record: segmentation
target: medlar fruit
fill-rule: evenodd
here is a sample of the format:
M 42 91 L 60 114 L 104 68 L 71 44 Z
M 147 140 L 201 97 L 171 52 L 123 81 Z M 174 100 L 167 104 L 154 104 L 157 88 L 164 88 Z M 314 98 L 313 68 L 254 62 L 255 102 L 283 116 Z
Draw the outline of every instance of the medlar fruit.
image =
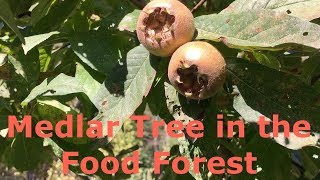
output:
M 169 63 L 168 72 L 168 76 L 171 83 L 177 90 L 180 93 L 190 99 L 195 99 L 199 100 L 208 98 L 214 95 L 217 91 L 223 84 L 225 80 L 226 74 L 226 63 L 223 57 L 217 49 L 208 43 L 204 42 L 196 41 L 187 43 L 178 48 L 173 54 Z
M 183 4 L 177 0 L 153 0 L 145 6 L 139 16 L 136 30 L 138 38 L 141 44 L 143 44 L 152 54 L 163 57 L 171 56 L 176 49 L 187 42 L 191 41 L 194 35 L 195 29 L 194 21 L 193 16 L 189 9 Z

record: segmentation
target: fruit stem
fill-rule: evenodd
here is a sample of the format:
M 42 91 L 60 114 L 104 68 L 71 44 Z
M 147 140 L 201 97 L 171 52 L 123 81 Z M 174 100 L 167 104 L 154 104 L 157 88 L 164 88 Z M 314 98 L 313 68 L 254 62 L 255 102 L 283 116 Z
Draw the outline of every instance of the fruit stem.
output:
M 193 13 L 201 6 L 207 1 L 205 0 L 200 0 L 199 3 L 190 11 Z

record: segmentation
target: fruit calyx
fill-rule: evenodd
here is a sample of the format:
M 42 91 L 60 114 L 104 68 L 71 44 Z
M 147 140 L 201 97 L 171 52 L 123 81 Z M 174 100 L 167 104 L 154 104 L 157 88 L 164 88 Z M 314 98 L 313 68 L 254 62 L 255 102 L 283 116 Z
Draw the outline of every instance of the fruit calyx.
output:
M 158 7 L 156 8 L 151 10 L 151 12 L 147 13 L 148 15 L 143 20 L 143 26 L 144 24 L 143 31 L 145 32 L 145 36 L 146 40 L 152 43 L 158 43 L 160 47 L 161 45 L 161 41 L 166 40 L 172 38 L 174 38 L 173 24 L 175 21 L 175 16 L 170 14 L 166 8 L 164 7 Z
M 190 66 L 185 64 L 182 61 L 181 63 L 181 67 L 177 69 L 177 73 L 178 75 L 176 79 L 176 81 L 181 92 L 184 92 L 185 97 L 199 96 L 202 91 L 204 90 L 205 86 L 207 86 L 208 82 L 208 78 L 207 75 L 203 74 L 200 74 L 198 71 L 198 67 L 195 65 L 194 64 Z

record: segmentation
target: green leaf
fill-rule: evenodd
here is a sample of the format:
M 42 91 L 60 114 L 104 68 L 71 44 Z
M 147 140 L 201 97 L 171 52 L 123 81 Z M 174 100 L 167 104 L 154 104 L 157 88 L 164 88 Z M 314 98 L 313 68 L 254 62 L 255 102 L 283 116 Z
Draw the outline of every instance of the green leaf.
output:
M 62 158 L 62 153 L 63 155 L 64 150 L 57 145 L 53 140 L 49 138 L 45 138 L 43 144 L 43 146 L 51 146 L 52 148 L 53 153 L 59 158 Z
M 198 101 L 192 100 L 188 100 L 183 96 L 179 94 L 173 86 L 168 83 L 164 83 L 167 106 L 169 111 L 175 120 L 180 120 L 185 125 L 194 120 L 199 120 L 204 122 L 204 127 L 206 127 L 204 131 L 204 137 L 199 139 L 194 139 L 190 137 L 186 134 L 182 138 L 178 138 L 180 154 L 185 157 L 189 159 L 191 168 L 190 167 L 189 173 L 196 179 L 206 179 L 207 174 L 207 169 L 201 167 L 201 173 L 196 175 L 193 171 L 193 161 L 192 157 L 204 157 L 203 153 L 200 151 L 211 149 L 205 154 L 212 154 L 213 150 L 216 140 L 214 126 L 212 123 L 213 118 L 212 115 L 216 115 L 216 109 L 210 104 L 209 100 Z M 205 115 L 210 117 L 208 119 L 204 119 Z M 202 147 L 197 147 L 194 142 L 195 142 Z
M 138 18 L 141 12 L 141 10 L 134 10 L 134 11 L 126 15 L 121 21 L 118 26 L 118 29 L 122 31 L 123 30 L 125 30 L 130 32 L 134 32 L 136 29 Z
M 130 117 L 139 106 L 142 102 L 144 97 L 148 94 L 154 80 L 156 72 L 154 67 L 155 66 L 149 56 L 149 53 L 144 47 L 140 46 L 133 49 L 127 54 L 127 58 L 125 64 L 115 68 L 114 71 L 107 76 L 108 78 L 98 92 L 96 97 L 93 102 L 99 110 L 100 114 L 94 119 L 99 119 L 105 124 L 111 120 L 119 120 L 121 125 L 124 121 Z M 115 135 L 121 126 L 118 126 L 118 128 L 114 128 L 114 135 Z
M 271 10 L 248 10 L 248 11 L 236 13 L 218 14 L 205 15 L 195 18 L 195 23 L 198 30 L 198 35 L 197 39 L 206 39 L 214 41 L 221 41 L 230 47 L 249 50 L 259 49 L 274 50 L 278 50 L 294 48 L 299 48 L 301 46 L 309 51 L 320 48 L 320 26 L 298 18 L 290 16 L 286 14 L 275 12 Z
M 8 119 L 7 121 L 8 117 L 9 116 L 1 115 L 0 116 L 0 131 L 4 129 L 8 128 Z M 0 137 L 1 139 L 1 134 Z
M 152 88 L 149 93 L 147 97 L 147 103 L 153 115 L 158 115 L 167 122 L 172 121 L 170 120 L 174 119 L 172 115 L 171 115 L 167 107 L 167 105 L 165 93 L 165 82 L 168 81 L 167 79 L 167 75 L 168 63 L 170 62 L 164 59 L 162 60 L 161 60 L 157 69 L 157 74 L 154 82 L 153 83 Z
M 60 147 L 58 143 L 57 143 L 51 139 L 49 138 L 45 138 L 44 141 L 43 145 L 46 146 L 51 146 L 52 150 L 52 151 L 56 157 L 57 157 L 61 160 L 62 160 L 62 156 L 65 150 L 61 147 Z M 79 165 L 71 165 L 70 168 L 73 172 L 81 174 L 82 172 Z M 82 159 L 78 158 L 76 159 L 80 160 Z
M 316 176 L 319 175 L 320 171 L 320 160 L 319 155 L 320 157 L 320 151 L 319 147 L 304 147 L 300 152 L 302 157 L 302 161 L 306 171 L 304 172 L 304 176 L 310 179 L 316 179 Z
M 4 58 L 7 59 L 3 62 L 5 63 L 1 65 L 0 68 L 0 75 L 1 79 L 3 79 L 7 80 L 11 78 L 12 76 L 10 71 L 12 71 L 12 69 L 10 67 L 9 63 L 7 63 L 8 59 L 7 61 L 8 58 Z
M 29 9 L 32 4 L 32 0 L 6 0 L 8 3 L 11 9 L 14 16 L 15 18 L 16 16 L 17 20 L 21 20 L 21 19 L 26 17 L 28 15 L 22 15 L 23 13 L 28 12 Z
M 94 3 L 94 7 L 98 13 L 99 16 L 102 17 L 101 26 L 102 27 L 109 29 L 117 29 L 118 26 L 123 17 L 129 13 L 130 13 L 136 9 L 136 7 L 129 1 L 122 1 L 112 0 L 108 1 L 100 0 L 95 0 Z
M 100 150 L 96 149 L 92 150 L 93 144 L 77 145 L 72 144 L 61 140 L 62 139 L 51 138 L 53 139 L 47 138 L 44 141 L 43 145 L 46 146 L 51 146 L 53 152 L 61 161 L 62 159 L 62 154 L 67 151 L 67 152 L 74 151 L 79 152 L 79 156 L 74 159 L 79 161 L 80 162 L 83 158 L 90 156 L 91 157 L 95 157 L 100 163 L 105 156 Z M 99 167 L 99 169 L 94 175 L 90 175 L 95 179 L 108 179 L 112 178 L 112 175 L 107 174 L 103 173 L 101 169 Z M 80 174 L 84 176 L 83 172 L 80 167 L 80 165 L 70 165 L 70 170 L 75 173 Z M 101 178 L 99 178 L 95 176 L 99 176 Z
M 315 57 L 310 57 L 304 62 L 303 62 L 301 75 L 307 84 L 310 84 L 308 85 L 315 83 L 312 81 L 314 81 L 313 77 L 316 77 L 320 75 L 319 73 L 320 71 L 320 65 L 319 56 L 313 56 Z
M 33 52 L 25 56 L 20 56 L 21 54 L 23 55 L 22 51 L 19 51 L 16 57 L 19 58 L 19 61 L 10 55 L 8 57 L 8 62 L 0 67 L 0 75 L 1 73 L 0 82 L 0 97 L 7 98 L 11 100 L 16 100 L 20 102 L 26 97 L 28 93 L 28 89 L 33 85 L 34 78 L 37 78 L 37 72 L 34 70 L 37 66 L 37 55 L 34 55 L 38 52 Z M 24 58 L 31 58 L 27 60 Z
M 176 121 L 177 120 L 182 120 L 184 124 L 186 124 L 197 118 L 193 118 L 192 115 L 188 115 L 188 114 L 183 112 L 181 103 L 180 102 L 178 93 L 173 86 L 168 83 L 165 83 L 165 92 L 166 94 L 167 104 L 169 111 Z M 184 135 L 182 138 L 178 138 L 179 144 L 179 150 L 181 155 L 187 158 L 190 162 L 190 166 L 193 167 L 191 155 L 190 148 L 189 148 L 191 145 Z M 201 174 L 197 174 L 193 173 L 193 168 L 191 168 L 189 172 L 195 179 L 202 179 Z
M 6 141 L 6 139 L 0 135 L 0 145 L 1 143 L 0 150 L 0 161 L 3 162 L 2 157 L 3 159 L 2 155 L 3 157 L 4 152 L 9 145 L 10 145 L 8 141 Z
M 288 150 L 275 143 L 271 140 L 262 138 L 257 135 L 252 138 L 246 146 L 246 152 L 252 152 L 253 156 L 257 156 L 257 164 L 256 162 L 257 167 L 252 167 L 259 171 L 257 175 L 248 175 L 246 179 L 250 179 L 254 176 L 258 179 L 272 179 L 277 180 L 290 179 L 291 173 L 290 173 L 292 165 Z
M 69 74 L 74 74 L 76 67 L 76 61 L 80 60 L 79 59 L 77 55 L 73 52 L 73 50 L 67 47 L 58 50 L 54 52 L 52 52 L 51 57 L 51 61 L 50 59 L 49 66 L 47 72 L 52 72 L 52 71 L 56 74 L 62 73 Z
M 76 112 L 69 107 L 63 104 L 56 100 L 48 98 L 39 98 L 37 101 L 37 110 L 39 115 L 39 119 L 45 119 L 49 120 L 54 124 L 67 117 L 65 116 L 68 114 L 72 114 L 74 115 L 78 112 Z
M 39 77 L 40 64 L 39 63 L 39 53 L 37 49 L 34 49 L 25 54 L 20 49 L 16 56 L 16 60 L 13 56 L 9 56 L 9 60 L 14 66 L 16 70 L 17 74 L 19 74 L 23 77 L 24 77 L 27 82 L 29 83 L 29 87 L 33 88 L 33 86 L 36 82 Z
M 313 133 L 313 135 L 309 137 L 303 138 L 298 137 L 291 132 L 290 137 L 286 138 L 282 135 L 284 134 L 280 132 L 278 137 L 274 137 L 273 140 L 274 140 L 279 144 L 289 149 L 297 150 L 307 146 L 316 146 L 318 143 L 319 138 L 320 140 L 320 135 L 317 133 Z M 259 112 L 253 109 L 247 104 L 236 86 L 234 86 L 234 90 L 237 94 L 234 98 L 233 104 L 234 108 L 241 116 L 246 122 L 254 123 L 258 123 L 257 122 L 261 116 L 265 116 Z M 269 118 L 268 121 L 272 121 Z
M 33 10 L 31 12 L 31 20 L 30 20 L 32 25 L 34 25 L 46 15 L 51 7 L 56 1 L 57 0 L 37 0 L 34 4 L 33 6 L 35 6 Z
M 25 43 L 24 37 L 22 35 L 15 22 L 14 16 L 7 1 L 3 0 L 0 0 L 0 10 L 1 8 L 0 14 L 0 18 L 13 30 L 21 41 L 21 42 Z
M 66 150 L 64 150 L 61 146 L 65 144 L 60 143 L 56 143 L 56 142 L 49 138 L 45 138 L 44 141 L 43 145 L 46 146 L 51 146 L 52 150 L 52 151 L 56 157 L 57 157 L 61 160 L 62 160 L 62 156 L 64 152 L 64 151 L 68 151 Z M 71 165 L 70 168 L 73 172 L 81 174 L 82 172 L 79 165 Z M 80 159 L 82 157 L 80 157 L 78 158 L 76 159 L 78 160 L 82 160 Z M 64 142 L 64 143 L 68 144 L 65 142 Z
M 278 70 L 280 67 L 281 66 L 279 61 L 274 56 L 270 55 L 271 54 L 256 52 L 257 51 L 253 52 L 253 54 L 256 60 L 261 64 L 274 69 Z
M 79 11 L 81 10 L 77 11 L 73 16 L 73 19 L 70 21 L 73 26 L 74 31 L 81 32 L 88 32 L 90 28 L 89 25 L 90 27 L 88 20 L 88 14 L 84 13 L 84 11 Z
M 58 29 L 71 14 L 76 7 L 77 7 L 80 2 L 80 0 L 67 0 L 63 1 L 58 1 L 53 5 L 52 6 L 48 13 L 40 20 L 38 22 L 33 28 L 35 32 L 40 33 L 45 33 L 53 31 Z
M 77 122 L 75 118 L 77 114 L 77 112 L 69 107 L 59 102 L 59 101 L 47 98 L 42 98 L 37 100 L 37 109 L 39 116 L 40 119 L 44 119 L 48 120 L 55 126 L 57 122 L 61 120 L 66 119 L 67 114 L 72 114 L 74 118 L 73 121 L 72 128 L 73 126 L 73 133 L 74 133 L 72 138 L 65 138 L 62 140 L 75 144 L 85 144 L 89 142 L 89 137 L 85 136 L 81 138 L 75 137 L 77 136 L 76 131 L 77 133 Z M 83 132 L 85 132 L 88 127 L 84 122 L 83 128 Z
M 238 112 L 245 121 L 251 123 L 255 123 L 258 121 L 260 116 L 264 116 L 260 112 L 255 110 L 246 103 L 246 102 L 239 91 L 239 90 L 237 86 L 233 86 L 233 92 L 234 92 L 238 95 L 234 96 L 233 103 L 233 105 L 234 109 Z
M 97 31 L 84 32 L 78 33 L 74 33 L 70 39 L 72 49 L 73 49 L 76 54 L 82 61 L 95 70 L 96 70 L 105 74 L 108 74 L 113 67 L 120 62 L 124 50 L 128 45 L 129 39 L 122 35 L 112 32 L 99 30 Z
M 40 72 L 45 72 L 49 69 L 51 60 L 52 60 L 51 55 L 51 48 L 39 48 L 39 54 L 40 68 Z
M 25 107 L 29 102 L 33 100 L 39 96 L 59 96 L 77 93 L 84 93 L 88 96 L 91 101 L 93 101 L 93 99 L 96 95 L 97 92 L 100 88 L 101 84 L 94 79 L 84 68 L 82 65 L 78 64 L 77 67 L 76 76 L 74 77 L 68 76 L 64 74 L 60 74 L 56 77 L 52 79 L 46 79 L 39 85 L 34 88 L 21 104 Z
M 6 54 L 0 53 L 0 67 L 6 63 L 8 59 L 7 58 L 8 55 Z
M 279 0 L 275 1 L 269 0 L 235 0 L 231 5 L 221 12 L 222 13 L 233 13 L 244 12 L 250 10 L 268 9 L 279 12 L 284 13 L 291 14 L 289 15 L 294 16 L 308 20 L 312 20 L 320 17 L 320 1 L 318 0 Z
M 1 112 L 4 108 L 7 112 L 8 111 L 12 113 L 12 109 L 9 102 L 4 99 L 5 98 L 0 97 L 0 110 Z
M 74 31 L 79 32 L 87 32 L 91 29 L 95 29 L 98 26 L 100 26 L 100 24 L 97 19 L 93 20 L 94 18 L 92 17 L 99 17 L 100 19 L 100 14 L 94 10 L 93 6 L 95 1 L 97 0 L 85 0 L 87 1 L 82 1 L 79 7 L 74 11 L 72 15 L 66 22 L 63 27 L 62 31 L 64 32 L 73 33 Z
M 20 171 L 31 170 L 36 168 L 42 160 L 48 156 L 42 156 L 45 152 L 43 146 L 43 139 L 39 138 L 26 138 L 24 134 L 23 133 L 19 133 L 15 138 L 11 145 L 11 148 L 8 147 L 7 151 L 9 151 L 8 154 L 8 158 L 9 164 L 13 166 Z
M 81 64 L 77 63 L 76 74 L 75 73 L 75 77 L 79 82 L 81 87 L 82 86 L 84 88 L 88 96 L 91 97 L 95 96 L 99 89 L 100 89 L 101 85 L 101 84 L 94 79 L 90 74 Z
M 297 136 L 292 132 L 291 131 L 289 137 L 287 138 L 285 137 L 283 132 L 280 132 L 278 137 L 274 137 L 274 140 L 279 144 L 289 149 L 296 150 L 298 150 L 304 147 L 309 147 L 313 146 L 313 147 L 317 146 L 320 139 L 320 134 L 312 132 L 310 136 L 305 138 L 302 138 Z
M 23 80 L 24 79 L 20 77 L 22 79 L 17 79 L 18 78 L 17 76 L 10 80 L 4 80 L 0 79 L 0 97 L 7 98 L 11 100 L 19 101 L 20 102 L 26 97 L 28 93 L 28 88 L 27 90 L 28 84 Z
M 29 102 L 33 100 L 39 96 L 58 96 L 76 93 L 85 92 L 85 90 L 80 84 L 78 80 L 73 77 L 68 76 L 64 74 L 59 75 L 53 79 L 46 79 L 39 85 L 34 88 L 28 96 L 21 104 L 24 106 L 28 104 Z
M 207 100 L 203 101 L 189 100 L 184 97 L 184 96 L 180 95 L 172 85 L 168 83 L 165 83 L 165 91 L 167 106 L 171 114 L 176 120 L 180 120 L 187 124 L 189 122 L 195 120 L 200 120 L 199 117 L 205 112 L 205 108 L 208 104 Z
M 53 32 L 43 34 L 33 35 L 34 36 L 25 37 L 25 44 L 22 45 L 25 55 L 26 54 L 32 49 L 41 43 L 48 39 L 53 35 L 59 34 L 59 32 L 55 31 Z
M 245 60 L 238 59 L 228 61 L 227 65 L 228 73 L 232 80 L 232 84 L 237 87 L 243 98 L 243 100 L 236 97 L 234 107 L 241 112 L 238 112 L 245 117 L 261 114 L 271 119 L 272 115 L 276 113 L 280 115 L 280 117 L 292 124 L 298 120 L 308 120 L 311 125 L 311 129 L 316 132 L 320 132 L 319 111 L 319 107 L 316 102 L 319 101 L 319 92 L 312 87 L 307 85 L 294 75 L 288 74 L 275 70 L 266 67 L 255 63 L 251 63 Z M 251 115 L 252 110 L 248 109 L 241 109 L 245 107 L 244 100 L 246 104 L 257 112 Z M 249 120 L 254 122 L 254 119 Z
M 180 138 L 178 138 L 179 144 L 179 149 L 181 156 L 186 157 L 190 163 L 190 168 L 189 172 L 192 176 L 193 178 L 197 180 L 201 180 L 203 179 L 201 175 L 203 174 L 199 173 L 194 173 L 194 169 L 193 165 L 194 167 L 193 158 L 191 156 L 191 151 L 189 147 L 191 146 L 189 140 L 184 137 Z M 201 167 L 201 171 L 203 170 Z

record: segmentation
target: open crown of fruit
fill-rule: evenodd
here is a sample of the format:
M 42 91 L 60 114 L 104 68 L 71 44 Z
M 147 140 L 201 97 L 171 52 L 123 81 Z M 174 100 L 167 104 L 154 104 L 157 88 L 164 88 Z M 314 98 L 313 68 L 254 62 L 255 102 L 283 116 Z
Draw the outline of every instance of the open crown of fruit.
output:
M 168 68 L 168 76 L 171 83 L 179 93 L 187 97 L 187 98 L 200 100 L 212 97 L 224 83 L 226 74 L 226 64 L 224 58 L 217 49 L 207 42 L 196 41 L 192 42 L 195 32 L 194 18 L 190 10 L 183 4 L 177 0 L 154 0 L 145 6 L 139 17 L 137 25 L 137 35 L 140 42 L 151 53 L 157 56 L 164 57 L 172 56 Z

